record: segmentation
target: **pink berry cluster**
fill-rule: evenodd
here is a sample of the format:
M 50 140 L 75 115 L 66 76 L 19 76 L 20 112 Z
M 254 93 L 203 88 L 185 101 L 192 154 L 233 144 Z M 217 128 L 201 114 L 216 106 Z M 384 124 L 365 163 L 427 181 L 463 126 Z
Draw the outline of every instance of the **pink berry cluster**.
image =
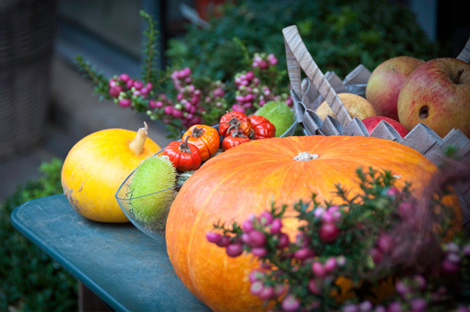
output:
M 404 237 L 409 237 L 413 231 L 403 231 L 402 224 L 407 224 L 409 230 L 420 224 L 409 219 L 417 218 L 412 212 L 417 210 L 416 203 L 407 185 L 401 191 L 393 185 L 394 179 L 389 172 L 380 173 L 371 169 L 368 173 L 358 172 L 364 194 L 351 199 L 347 197 L 348 192 L 338 186 L 337 195 L 348 203 L 343 205 L 319 204 L 314 193 L 311 202 L 299 201 L 290 208 L 285 205 L 277 209 L 273 203 L 270 211 L 265 211 L 257 216 L 253 215 L 239 224 L 234 222 L 231 227 L 215 225 L 214 230 L 206 234 L 207 241 L 225 249 L 228 257 L 237 257 L 248 254 L 258 259 L 260 267 L 249 273 L 250 293 L 267 302 L 274 301 L 274 311 L 336 311 L 353 312 L 450 311 L 469 312 L 470 272 L 470 238 L 461 233 L 452 240 L 442 243 L 444 235 L 432 232 L 425 236 L 438 236 L 442 239 L 428 243 L 437 242 L 435 260 L 423 265 L 420 261 L 402 262 L 403 257 L 417 256 L 416 260 L 427 254 L 425 249 L 416 254 L 402 248 L 426 248 L 426 244 L 408 245 L 404 242 Z M 370 301 L 374 293 L 373 285 L 393 275 L 395 295 L 380 302 Z M 353 287 L 357 295 L 342 302 L 332 299 L 332 293 L 341 291 L 336 284 L 340 276 L 357 282 Z M 285 219 L 293 217 L 292 212 L 296 212 L 299 223 L 298 232 L 287 231 L 283 225 Z
M 277 65 L 278 61 L 273 54 L 259 53 L 255 53 L 251 70 L 235 74 L 234 82 L 236 87 L 235 96 L 236 102 L 232 105 L 232 109 L 243 113 L 255 111 L 269 101 L 281 100 L 285 101 L 288 105 L 292 105 L 293 102 L 291 96 L 284 93 L 279 94 L 276 89 L 276 84 L 270 76 L 275 76 L 277 75 L 272 73 L 275 72 L 275 66 Z
M 135 102 L 139 100 L 144 100 L 151 96 L 153 86 L 151 82 L 144 83 L 143 81 L 139 80 L 134 80 L 130 78 L 128 74 L 123 73 L 122 75 L 116 76 L 109 80 L 109 95 L 113 100 L 114 102 L 118 104 L 122 107 L 130 107 Z

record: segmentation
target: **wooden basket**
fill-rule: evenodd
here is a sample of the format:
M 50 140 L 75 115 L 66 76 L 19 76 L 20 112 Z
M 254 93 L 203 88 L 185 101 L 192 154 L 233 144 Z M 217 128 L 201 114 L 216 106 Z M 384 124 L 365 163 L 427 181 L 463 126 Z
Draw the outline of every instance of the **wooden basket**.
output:
M 334 73 L 329 72 L 324 75 L 313 59 L 302 40 L 297 27 L 293 25 L 283 29 L 289 78 L 291 85 L 291 93 L 298 123 L 303 127 L 305 135 L 325 135 L 372 136 L 392 140 L 413 148 L 438 165 L 442 159 L 447 148 L 452 146 L 457 148 L 457 157 L 461 157 L 465 161 L 470 161 L 470 139 L 458 129 L 452 129 L 443 139 L 429 127 L 421 123 L 414 127 L 405 138 L 401 137 L 395 129 L 387 122 L 381 121 L 374 131 L 370 135 L 360 119 L 351 117 L 336 93 L 347 92 L 354 93 L 364 96 L 368 79 L 371 73 L 368 69 L 360 65 L 343 80 L 339 79 Z M 465 232 L 470 233 L 470 185 L 461 185 L 456 188 L 462 207 Z M 315 112 L 316 108 L 325 100 L 337 117 L 327 116 L 323 121 Z M 470 39 L 458 58 L 468 62 L 470 58 Z M 301 80 L 301 70 L 306 74 L 307 78 Z
M 0 0 L 0 160 L 27 150 L 38 143 L 42 139 L 47 119 L 50 97 L 49 74 L 52 55 L 56 21 L 56 0 Z

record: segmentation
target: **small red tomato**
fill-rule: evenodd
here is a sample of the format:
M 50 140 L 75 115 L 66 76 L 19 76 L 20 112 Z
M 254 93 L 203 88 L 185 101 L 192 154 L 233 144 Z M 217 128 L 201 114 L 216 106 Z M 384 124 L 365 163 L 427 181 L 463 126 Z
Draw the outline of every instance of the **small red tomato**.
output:
M 252 125 L 252 133 L 250 134 L 250 138 L 253 139 L 261 139 L 270 138 L 274 137 L 276 132 L 276 128 L 274 124 L 273 124 L 266 118 L 262 116 L 254 115 L 249 117 L 249 119 Z
M 251 124 L 250 120 L 248 116 L 241 112 L 235 111 L 231 111 L 222 116 L 220 120 L 219 127 L 219 134 L 222 136 L 229 136 L 237 127 L 239 132 L 243 133 L 245 136 L 249 136 L 251 131 Z
M 222 150 L 225 151 L 236 146 L 246 142 L 250 142 L 250 139 L 242 133 L 239 132 L 237 127 L 235 127 L 235 130 L 230 135 L 225 137 L 222 142 Z
M 181 141 L 174 141 L 168 144 L 163 150 L 162 154 L 168 157 L 173 164 L 177 170 L 182 171 L 195 170 L 199 168 L 201 164 L 201 158 L 199 150 L 195 144 L 188 143 L 189 136 L 186 136 L 183 142 Z
M 220 138 L 219 134 L 216 129 L 210 126 L 198 124 L 190 127 L 183 135 L 183 137 L 189 136 L 188 142 L 193 144 L 197 146 L 200 152 L 202 162 L 208 159 L 217 152 L 220 146 Z

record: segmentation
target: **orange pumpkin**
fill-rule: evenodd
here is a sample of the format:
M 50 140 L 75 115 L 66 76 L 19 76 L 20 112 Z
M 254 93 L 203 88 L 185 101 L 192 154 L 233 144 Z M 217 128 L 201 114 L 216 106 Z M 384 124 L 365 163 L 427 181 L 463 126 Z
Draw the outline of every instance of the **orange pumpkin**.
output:
M 118 223 L 129 222 L 115 198 L 115 194 L 121 184 L 126 178 L 143 160 L 159 151 L 160 147 L 148 137 L 148 128 L 146 123 L 145 128 L 141 128 L 138 132 L 122 129 L 106 129 L 95 132 L 84 137 L 73 146 L 66 157 L 62 168 L 61 179 L 64 192 L 72 207 L 79 213 L 89 219 L 100 222 Z
M 234 221 L 241 222 L 247 219 L 250 214 L 257 214 L 269 209 L 273 200 L 278 204 L 292 204 L 300 199 L 307 201 L 311 199 L 312 192 L 318 193 L 317 200 L 329 199 L 338 204 L 338 199 L 332 196 L 336 184 L 340 184 L 351 192 L 351 196 L 360 192 L 358 180 L 355 172 L 358 167 L 390 170 L 395 175 L 400 177 L 397 179 L 398 187 L 404 187 L 405 181 L 412 182 L 412 191 L 419 195 L 437 168 L 434 164 L 418 152 L 401 144 L 388 140 L 370 137 L 330 136 L 305 136 L 257 140 L 242 144 L 209 160 L 186 181 L 173 203 L 167 220 L 166 231 L 167 252 L 177 275 L 188 289 L 200 300 L 215 311 L 258 311 L 264 309 L 261 301 L 249 293 L 248 273 L 259 264 L 250 257 L 245 255 L 237 258 L 229 258 L 223 249 L 206 241 L 206 234 L 213 229 L 213 225 L 219 221 L 229 223 Z M 298 224 L 297 218 L 285 219 L 284 225 L 293 237 Z M 457 212 L 461 213 L 457 197 L 453 195 L 452 200 Z

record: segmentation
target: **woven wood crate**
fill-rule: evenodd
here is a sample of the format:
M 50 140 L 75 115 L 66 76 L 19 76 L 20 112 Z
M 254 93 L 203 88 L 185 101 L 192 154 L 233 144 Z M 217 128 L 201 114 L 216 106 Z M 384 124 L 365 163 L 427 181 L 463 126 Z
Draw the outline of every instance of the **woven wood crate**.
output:
M 56 21 L 56 0 L 0 0 L 0 160 L 29 149 L 42 139 L 47 119 L 50 97 L 49 75 L 52 55 Z
M 351 118 L 337 94 L 343 92 L 348 92 L 365 96 L 365 88 L 371 72 L 361 64 L 342 80 L 332 72 L 323 74 L 313 59 L 302 40 L 297 27 L 293 25 L 283 29 L 289 78 L 291 85 L 291 94 L 293 98 L 297 121 L 303 127 L 305 135 L 325 135 L 371 136 L 391 140 L 413 148 L 438 165 L 440 164 L 448 147 L 452 146 L 457 148 L 456 156 L 470 163 L 470 139 L 458 129 L 452 129 L 443 139 L 429 127 L 421 123 L 414 127 L 404 139 L 388 122 L 382 121 L 370 135 L 360 119 L 356 118 Z M 461 203 L 465 230 L 470 236 L 470 185 L 456 185 L 455 188 Z M 337 117 L 327 116 L 323 121 L 315 112 L 316 108 L 325 100 Z M 457 58 L 470 62 L 470 38 L 465 47 Z M 308 78 L 301 79 L 302 71 Z

